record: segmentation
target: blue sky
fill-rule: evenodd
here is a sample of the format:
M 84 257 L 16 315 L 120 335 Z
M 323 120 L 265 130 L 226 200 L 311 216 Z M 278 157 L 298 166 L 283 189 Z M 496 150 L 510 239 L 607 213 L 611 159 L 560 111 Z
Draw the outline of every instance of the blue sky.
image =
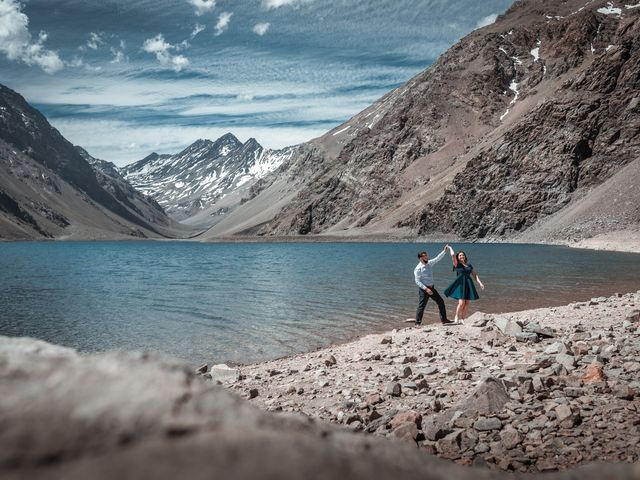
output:
M 229 130 L 243 141 L 253 136 L 264 146 L 276 148 L 299 143 L 320 135 L 343 122 L 430 65 L 445 50 L 476 27 L 490 23 L 511 4 L 511 0 L 332 0 L 0 0 L 0 82 L 18 91 L 45 114 L 69 140 L 86 148 L 93 155 L 123 166 L 152 152 L 174 153 L 199 138 L 215 139 Z

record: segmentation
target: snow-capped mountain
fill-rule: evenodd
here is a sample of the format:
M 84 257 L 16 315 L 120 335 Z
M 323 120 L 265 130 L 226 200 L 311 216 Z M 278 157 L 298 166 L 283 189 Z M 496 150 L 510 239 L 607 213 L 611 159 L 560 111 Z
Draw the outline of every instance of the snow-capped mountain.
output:
M 292 155 L 294 149 L 289 147 L 281 150 L 265 150 L 253 137 L 242 144 L 233 134 L 229 133 L 214 141 L 200 139 L 176 155 L 161 155 L 154 153 L 139 161 L 122 168 L 121 173 L 136 189 L 153 198 L 175 219 L 186 220 L 204 210 L 211 211 L 207 223 L 215 223 L 215 217 L 228 211 L 242 200 L 242 196 L 258 180 L 276 169 Z M 217 203 L 231 195 L 236 199 L 232 202 L 225 202 L 225 208 L 215 209 Z

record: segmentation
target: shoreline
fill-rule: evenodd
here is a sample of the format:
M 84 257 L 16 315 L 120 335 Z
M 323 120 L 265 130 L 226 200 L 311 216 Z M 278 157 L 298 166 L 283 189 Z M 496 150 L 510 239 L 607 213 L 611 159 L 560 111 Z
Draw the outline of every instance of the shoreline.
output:
M 598 298 L 557 307 L 547 307 L 494 315 L 477 312 L 462 326 L 445 327 L 432 324 L 417 328 L 412 326 L 363 336 L 306 353 L 220 370 L 214 368 L 208 375 L 264 410 L 299 413 L 319 420 L 407 442 L 424 451 L 464 465 L 483 465 L 498 469 L 531 472 L 570 468 L 594 461 L 637 462 L 640 456 L 640 426 L 628 421 L 629 413 L 640 419 L 640 289 L 636 292 Z M 469 399 L 489 376 L 502 384 L 504 401 L 489 412 L 473 410 L 479 399 Z M 585 380 L 589 370 L 598 367 L 602 376 L 594 381 Z M 557 457 L 557 438 L 561 438 L 567 455 Z M 553 339 L 533 333 L 526 328 L 553 334 Z M 483 429 L 488 422 L 495 428 Z M 521 339 L 511 335 L 518 330 Z
M 220 237 L 203 240 L 196 238 L 139 238 L 135 237 L 119 238 L 110 238 L 64 239 L 60 238 L 44 239 L 21 239 L 11 240 L 0 237 L 0 244 L 19 243 L 64 243 L 133 242 L 177 242 L 210 244 L 223 243 L 416 243 L 433 244 L 442 243 L 475 244 L 509 244 L 559 246 L 597 251 L 607 251 L 640 254 L 640 232 L 634 232 L 634 237 L 621 240 L 617 236 L 621 234 L 629 234 L 630 232 L 624 231 L 597 235 L 593 237 L 577 240 L 538 241 L 530 240 L 521 240 L 517 238 L 472 240 L 468 239 L 456 240 L 442 236 L 432 237 L 401 237 L 389 238 L 381 235 L 363 236 L 335 236 L 329 235 L 265 237 L 239 236 Z

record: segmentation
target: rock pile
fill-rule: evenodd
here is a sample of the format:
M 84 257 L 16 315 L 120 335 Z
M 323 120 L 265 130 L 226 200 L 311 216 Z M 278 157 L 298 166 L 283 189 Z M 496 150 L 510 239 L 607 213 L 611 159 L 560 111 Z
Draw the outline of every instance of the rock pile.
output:
M 457 463 L 525 472 L 561 469 L 595 461 L 638 462 L 640 449 L 640 292 L 563 306 L 502 315 L 475 314 L 465 326 L 408 328 L 385 335 L 373 335 L 325 350 L 241 368 L 240 379 L 224 383 L 267 410 L 295 412 L 345 425 L 353 430 L 396 439 Z

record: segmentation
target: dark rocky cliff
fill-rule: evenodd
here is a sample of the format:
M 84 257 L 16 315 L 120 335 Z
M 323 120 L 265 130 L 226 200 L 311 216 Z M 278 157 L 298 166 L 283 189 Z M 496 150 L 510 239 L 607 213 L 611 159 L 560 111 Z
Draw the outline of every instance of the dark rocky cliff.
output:
M 445 53 L 433 66 L 336 129 L 308 146 L 307 151 L 289 166 L 288 180 L 297 194 L 271 221 L 261 226 L 261 235 L 334 233 L 339 231 L 388 232 L 397 229 L 408 234 L 442 234 L 468 238 L 509 236 L 521 232 L 580 197 L 638 157 L 640 138 L 638 130 L 640 8 L 608 6 L 606 2 L 525 0 L 517 2 L 492 25 L 471 33 Z

